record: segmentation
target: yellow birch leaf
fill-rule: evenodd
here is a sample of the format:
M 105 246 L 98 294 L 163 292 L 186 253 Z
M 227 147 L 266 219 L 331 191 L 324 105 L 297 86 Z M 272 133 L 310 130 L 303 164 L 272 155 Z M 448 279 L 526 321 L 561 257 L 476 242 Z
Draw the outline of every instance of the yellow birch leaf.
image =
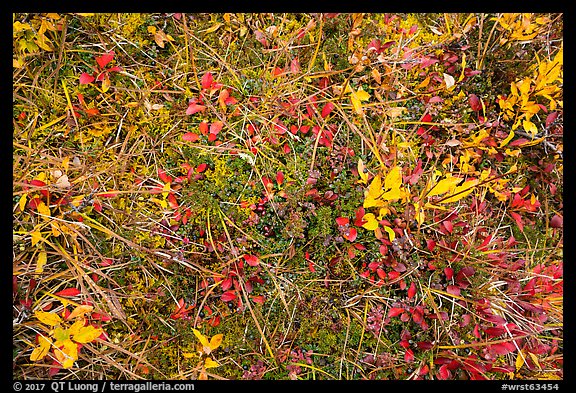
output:
M 33 350 L 31 355 L 30 356 L 30 361 L 35 361 L 43 359 L 48 353 L 50 349 L 52 342 L 51 338 L 40 335 L 39 338 L 39 343 L 37 347 Z
M 210 358 L 208 358 L 210 357 L 206 358 L 204 366 L 206 368 L 212 368 L 220 366 L 218 365 L 220 364 L 214 361 Z
M 367 184 L 368 180 L 368 174 L 364 172 L 365 168 L 364 164 L 361 158 L 359 160 L 357 165 L 358 173 L 361 179 L 361 183 Z M 22 207 L 21 210 L 23 210 Z
M 455 196 L 449 197 L 439 202 L 440 203 L 448 203 L 457 201 L 465 197 L 471 193 L 479 180 L 475 179 L 467 181 L 461 185 L 454 188 L 454 189 L 450 194 Z
M 430 191 L 426 196 L 430 197 L 443 194 L 447 192 L 453 188 L 464 179 L 449 176 L 436 184 Z
M 48 312 L 40 311 L 35 311 L 35 317 L 41 322 L 49 326 L 54 326 L 58 325 L 61 321 L 61 317 L 57 314 Z
M 35 273 L 40 274 L 43 272 L 43 268 L 47 261 L 47 254 L 44 250 L 39 253 L 36 266 Z
M 425 215 L 423 210 L 420 205 L 421 204 L 415 203 L 413 205 L 415 209 L 416 213 L 415 214 L 415 218 L 419 225 L 421 226 L 425 219 Z
M 214 350 L 219 347 L 221 343 L 223 338 L 223 334 L 218 334 L 214 336 L 213 336 L 210 341 L 209 346 L 211 350 Z
M 395 232 L 392 230 L 393 229 L 387 226 L 384 226 L 384 229 L 387 233 L 389 237 L 389 240 L 392 241 L 395 239 Z
M 73 340 L 79 343 L 88 343 L 93 341 L 101 335 L 103 331 L 101 328 L 96 328 L 90 325 L 89 326 L 83 327 L 78 333 L 73 336 Z
M 382 200 L 387 201 L 392 201 L 400 199 L 404 196 L 405 196 L 405 193 L 399 188 L 396 187 L 384 193 L 381 197 Z
M 363 216 L 362 221 L 368 221 L 361 226 L 364 228 L 370 230 L 376 230 L 378 227 L 378 222 L 375 217 L 373 213 L 368 213 Z
M 20 199 L 19 202 L 19 207 L 21 211 L 24 211 L 26 205 L 27 199 L 27 194 L 23 194 Z
M 210 347 L 209 344 L 207 337 L 203 335 L 198 330 L 193 328 L 192 330 L 194 334 L 198 339 L 204 348 L 205 347 Z
M 382 192 L 382 184 L 380 175 L 376 175 L 373 179 L 366 192 L 365 201 L 364 199 L 363 207 L 366 208 L 375 206 L 380 207 L 385 206 L 385 202 L 380 199 Z
M 77 317 L 81 317 L 85 314 L 93 311 L 93 306 L 87 305 L 79 305 L 71 312 L 67 318 L 69 320 L 71 320 Z
M 399 188 L 402 183 L 402 176 L 400 167 L 396 166 L 390 170 L 386 176 L 384 183 L 384 188 L 387 189 Z
M 361 114 L 362 114 L 362 102 L 365 101 L 369 100 L 370 96 L 367 92 L 362 89 L 362 86 L 358 91 L 354 92 L 354 91 L 351 92 L 350 97 L 353 106 L 356 113 Z
M 43 202 L 40 202 L 37 206 L 37 211 L 42 215 L 46 216 L 47 218 L 50 217 L 50 210 L 48 206 Z
M 53 236 L 56 237 L 60 236 L 60 234 L 61 234 L 59 225 L 54 221 L 51 221 L 50 224 Z
M 73 336 L 74 335 L 78 334 L 84 326 L 85 322 L 85 320 L 84 319 L 76 321 L 68 330 L 68 333 Z

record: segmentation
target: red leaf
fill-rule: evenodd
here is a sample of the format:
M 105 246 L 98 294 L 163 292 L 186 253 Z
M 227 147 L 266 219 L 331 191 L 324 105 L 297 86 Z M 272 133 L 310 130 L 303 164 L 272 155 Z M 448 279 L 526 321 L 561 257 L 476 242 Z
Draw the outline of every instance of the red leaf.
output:
M 562 217 L 558 215 L 554 215 L 551 219 L 550 222 L 550 226 L 553 228 L 562 228 L 563 226 L 563 217 Z
M 91 314 L 91 318 L 94 320 L 100 320 L 104 322 L 110 321 L 112 319 L 109 315 L 98 313 L 97 314 L 96 312 Z
M 202 163 L 197 166 L 196 171 L 197 173 L 201 173 L 206 170 L 207 166 L 207 164 L 206 163 Z
M 202 134 L 203 135 L 207 135 L 209 130 L 209 127 L 207 122 L 206 121 L 202 121 L 199 125 L 199 129 Z
M 328 102 L 323 108 L 321 112 L 321 114 L 322 118 L 326 118 L 331 112 L 334 108 L 334 104 L 332 102 Z
M 352 242 L 357 238 L 357 230 L 354 228 L 350 228 L 347 234 L 343 235 L 346 239 Z
M 378 268 L 377 267 L 376 272 L 379 278 L 383 279 L 387 276 L 386 275 L 385 271 L 380 268 Z
M 415 282 L 411 282 L 411 284 L 408 290 L 407 294 L 409 299 L 411 299 L 415 296 L 416 292 L 416 287 Z
M 226 291 L 232 287 L 233 279 L 230 277 L 229 277 L 224 280 L 223 280 L 221 285 L 223 291 Z
M 291 72 L 295 74 L 299 72 L 300 72 L 300 66 L 298 58 L 295 58 L 291 61 L 290 66 Z
M 453 225 L 451 221 L 442 221 L 443 225 L 450 234 L 452 233 L 453 229 Z
M 208 89 L 212 86 L 213 80 L 213 76 L 211 72 L 206 72 L 203 76 L 201 80 L 201 85 L 202 89 Z
M 259 260 L 257 256 L 246 254 L 243 257 L 246 262 L 251 266 L 256 266 L 259 264 Z
M 314 265 L 315 264 L 311 261 L 309 261 L 308 266 L 310 272 L 314 272 L 316 271 Z
M 209 133 L 208 140 L 210 142 L 212 142 L 216 140 L 217 138 L 217 134 L 215 134 L 211 133 L 210 135 Z
M 291 152 L 291 148 L 290 147 L 286 142 L 283 146 L 283 151 L 286 155 L 287 154 Z
M 460 296 L 460 288 L 456 286 L 452 285 L 448 285 L 446 289 L 447 292 L 453 295 Z
M 474 94 L 470 94 L 468 98 L 468 101 L 470 106 L 473 111 L 477 112 L 481 110 L 482 108 L 482 106 L 478 97 Z
M 177 209 L 179 206 L 176 198 L 174 194 L 170 192 L 167 198 L 168 203 L 172 209 Z
M 428 350 L 433 348 L 433 344 L 430 342 L 424 341 L 422 341 L 417 343 L 418 348 L 422 350 Z
M 196 104 L 197 103 L 190 103 L 186 111 L 187 116 L 188 115 L 191 115 L 205 110 L 206 108 L 205 106 Z
M 388 277 L 390 280 L 394 280 L 400 276 L 400 273 L 396 271 L 392 271 L 388 273 Z
M 234 291 L 230 290 L 225 292 L 221 295 L 221 300 L 225 302 L 228 302 L 233 300 L 237 297 Z
M 182 137 L 183 140 L 186 141 L 194 142 L 198 141 L 199 137 L 199 135 L 195 133 L 191 132 L 186 132 Z
M 452 268 L 448 267 L 447 266 L 444 270 L 444 275 L 445 273 L 446 278 L 448 281 L 452 279 L 454 272 Z
M 438 374 L 438 379 L 443 380 L 447 380 L 451 377 L 451 373 L 449 369 L 447 364 L 443 364 L 439 369 Z
M 405 352 L 404 359 L 407 362 L 413 362 L 415 358 L 413 351 L 411 349 L 407 349 Z
M 511 217 L 512 217 L 517 224 L 520 230 L 523 232 L 523 226 L 522 218 L 519 214 L 514 212 L 510 212 Z
M 283 183 L 284 179 L 284 177 L 283 172 L 279 171 L 278 171 L 276 175 L 276 181 L 278 185 L 281 185 Z
M 210 125 L 210 129 L 209 130 L 210 134 L 217 134 L 221 131 L 223 127 L 223 123 L 220 121 L 216 121 Z
M 94 210 L 95 210 L 100 213 L 101 213 L 103 208 L 101 202 L 97 200 L 94 200 L 93 205 Z
M 478 324 L 476 324 L 473 330 L 473 334 L 476 338 L 480 339 L 481 337 L 480 328 Z
M 92 83 L 95 79 L 93 76 L 86 73 L 82 73 L 79 79 L 80 84 L 88 84 Z
M 255 303 L 264 304 L 265 300 L 265 297 L 262 295 L 251 296 L 252 299 Z
M 100 67 L 100 68 L 104 68 L 109 62 L 113 60 L 115 52 L 113 51 L 108 52 L 108 53 L 96 58 L 96 61 Z
M 547 117 L 545 122 L 545 126 L 547 127 L 551 125 L 556 119 L 558 115 L 558 112 L 551 112 Z
M 433 240 L 429 240 L 431 239 L 427 240 L 426 241 L 428 250 L 431 251 L 433 251 L 436 245 L 436 242 Z
M 54 295 L 66 297 L 76 296 L 80 294 L 81 292 L 79 289 L 75 288 L 68 288 L 55 293 L 54 294 Z
M 113 264 L 113 260 L 109 258 L 105 258 L 98 264 L 103 267 L 111 266 Z
M 157 172 L 160 179 L 163 183 L 171 183 L 172 181 L 172 177 L 168 175 L 167 174 L 162 168 L 159 168 Z
M 394 317 L 399 315 L 403 313 L 404 311 L 404 309 L 402 308 L 390 308 L 389 312 L 388 313 L 388 317 Z
M 349 219 L 345 217 L 338 217 L 336 220 L 337 224 L 341 226 L 343 226 L 349 224 Z

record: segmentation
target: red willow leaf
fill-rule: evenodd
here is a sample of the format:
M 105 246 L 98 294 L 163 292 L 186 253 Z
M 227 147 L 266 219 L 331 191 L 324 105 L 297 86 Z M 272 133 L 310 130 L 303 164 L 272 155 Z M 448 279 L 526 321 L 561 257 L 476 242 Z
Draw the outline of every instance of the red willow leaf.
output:
M 468 98 L 468 101 L 470 106 L 473 111 L 477 112 L 481 110 L 482 108 L 482 104 L 481 106 L 480 100 L 477 95 L 473 94 L 470 94 Z
M 404 359 L 407 362 L 413 362 L 415 358 L 413 351 L 411 349 L 407 349 L 405 352 Z
M 179 205 L 175 196 L 173 193 L 169 193 L 168 197 L 167 198 L 168 203 L 172 209 L 176 209 L 180 206 Z
M 160 179 L 163 183 L 171 183 L 172 181 L 172 177 L 168 175 L 167 174 L 162 168 L 158 168 L 158 175 Z
M 57 296 L 69 297 L 76 296 L 80 294 L 81 292 L 79 289 L 75 288 L 68 288 L 55 293 L 53 294 Z
M 220 121 L 215 121 L 210 125 L 209 132 L 211 134 L 217 134 L 221 131 L 223 127 L 223 123 Z
M 340 217 L 336 218 L 337 225 L 343 226 L 349 224 L 349 219 L 345 217 Z
M 226 291 L 231 288 L 233 283 L 233 279 L 230 277 L 229 277 L 224 280 L 223 280 L 221 285 L 223 291 Z

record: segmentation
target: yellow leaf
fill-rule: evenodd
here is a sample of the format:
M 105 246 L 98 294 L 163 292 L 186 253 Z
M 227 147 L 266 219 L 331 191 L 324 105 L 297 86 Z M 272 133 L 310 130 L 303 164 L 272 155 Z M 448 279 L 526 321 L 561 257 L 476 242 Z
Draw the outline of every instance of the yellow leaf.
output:
M 385 202 L 380 199 L 382 192 L 382 183 L 380 175 L 376 175 L 373 179 L 366 192 L 365 201 L 364 199 L 363 207 L 366 208 L 375 206 L 380 207 L 385 206 Z
M 19 207 L 21 211 L 24 211 L 26 205 L 27 199 L 27 194 L 23 194 L 20 199 L 19 202 Z
M 93 306 L 87 305 L 79 305 L 71 312 L 67 318 L 69 320 L 71 320 L 77 317 L 85 316 L 83 315 L 90 312 L 93 310 Z
M 362 221 L 368 221 L 361 226 L 364 228 L 370 230 L 374 230 L 379 227 L 378 226 L 378 222 L 375 217 L 373 213 L 368 213 L 363 216 Z
M 384 229 L 387 233 L 389 237 L 389 240 L 392 241 L 395 239 L 395 233 L 390 227 L 386 226 L 384 226 Z
M 384 183 L 384 188 L 387 189 L 399 188 L 402 183 L 402 176 L 400 167 L 396 166 L 390 170 L 386 176 Z
M 213 361 L 210 357 L 206 358 L 204 366 L 206 368 L 211 368 L 220 366 L 217 362 Z
M 71 336 L 78 334 L 84 326 L 85 322 L 85 320 L 83 319 L 75 322 L 68 330 L 69 335 L 73 335 Z
M 55 339 L 54 346 L 59 347 L 63 346 L 65 342 L 70 341 L 70 333 L 68 329 L 65 329 L 61 327 L 57 327 L 53 330 L 52 334 Z
M 67 369 L 73 367 L 74 361 L 78 359 L 78 349 L 77 344 L 69 340 L 62 344 L 64 348 L 56 349 L 54 352 L 58 361 L 60 362 L 63 368 Z
M 464 179 L 449 176 L 436 184 L 430 191 L 426 196 L 430 197 L 443 194 L 447 192 L 453 188 Z
M 387 201 L 392 201 L 400 199 L 406 195 L 407 194 L 400 189 L 401 188 L 396 187 L 384 193 L 381 197 L 382 200 Z
M 93 341 L 101 335 L 103 331 L 101 328 L 96 328 L 90 325 L 85 327 L 81 328 L 79 332 L 73 336 L 73 340 L 79 343 L 88 343 Z
M 108 91 L 111 85 L 110 79 L 107 77 L 105 77 L 102 81 L 102 90 L 104 93 Z
M 50 349 L 52 342 L 51 338 L 40 335 L 39 338 L 39 343 L 37 347 L 33 350 L 31 355 L 30 356 L 30 360 L 33 361 L 41 360 L 42 359 L 46 356 Z
M 223 338 L 223 334 L 218 334 L 214 336 L 213 336 L 210 341 L 209 346 L 211 350 L 214 350 L 219 347 L 221 343 Z
M 538 366 L 539 369 L 543 369 L 542 368 L 539 363 L 538 358 L 534 353 L 530 352 L 528 352 L 528 353 L 532 359 L 534 363 Z
M 357 92 L 352 91 L 350 95 L 350 98 L 353 106 L 356 113 L 361 114 L 362 114 L 362 102 L 370 99 L 370 95 L 360 87 L 360 88 Z
M 364 164 L 361 158 L 359 160 L 357 165 L 358 173 L 361 179 L 361 183 L 367 184 L 368 180 L 368 174 L 364 172 L 365 168 Z
M 458 82 L 460 82 L 464 79 L 465 75 L 466 59 L 466 55 L 464 52 L 462 56 L 461 70 L 462 70 L 460 75 L 458 79 Z
M 415 214 L 415 218 L 419 225 L 422 225 L 425 219 L 425 215 L 423 210 L 419 204 L 415 203 L 413 204 L 416 212 Z
M 37 205 L 37 209 L 38 213 L 47 217 L 50 217 L 50 210 L 48 206 L 43 202 L 41 202 Z
M 43 272 L 43 268 L 47 261 L 47 254 L 44 250 L 39 253 L 36 266 L 35 273 L 40 274 Z
M 171 189 L 171 187 L 170 183 L 166 183 L 163 187 L 163 191 L 162 194 L 165 199 L 168 195 Z
M 198 380 L 207 380 L 208 378 L 206 372 L 203 370 L 201 370 L 199 376 L 198 375 Z
M 454 188 L 454 190 L 449 194 L 454 196 L 452 196 L 439 202 L 441 203 L 447 203 L 454 202 L 461 199 L 465 197 L 471 193 L 479 180 L 476 179 L 467 181 L 461 185 Z
M 522 351 L 519 351 L 517 355 L 515 363 L 516 371 L 519 371 L 522 367 L 523 366 L 525 361 L 524 356 Z
M 147 27 L 147 31 L 152 34 L 155 34 L 157 30 L 156 27 L 151 25 Z
M 184 358 L 191 358 L 195 356 L 195 353 L 187 352 L 183 352 L 182 354 Z
M 35 317 L 41 322 L 49 326 L 54 326 L 58 325 L 61 321 L 61 317 L 57 314 L 48 312 L 40 311 L 35 311 Z
M 511 130 L 509 134 L 500 144 L 499 148 L 502 148 L 507 145 L 510 141 L 515 135 L 514 131 Z
M 165 200 L 161 200 L 157 198 L 153 197 L 149 200 L 158 204 L 165 209 L 168 207 L 167 201 Z
M 206 336 L 202 335 L 198 330 L 193 328 L 192 330 L 194 334 L 198 339 L 204 348 L 205 347 L 210 347 L 209 342 Z
M 535 124 L 528 120 L 523 120 L 523 126 L 526 131 L 532 133 L 530 134 L 535 135 L 538 131 L 538 130 Z

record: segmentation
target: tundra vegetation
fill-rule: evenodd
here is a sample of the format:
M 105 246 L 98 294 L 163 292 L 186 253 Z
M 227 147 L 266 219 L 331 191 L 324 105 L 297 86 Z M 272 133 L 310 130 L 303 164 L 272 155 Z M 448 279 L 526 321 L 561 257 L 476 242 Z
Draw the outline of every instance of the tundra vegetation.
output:
M 271 379 L 494 380 L 563 379 L 563 14 L 309 14 L 13 13 L 13 377 L 20 379 Z

